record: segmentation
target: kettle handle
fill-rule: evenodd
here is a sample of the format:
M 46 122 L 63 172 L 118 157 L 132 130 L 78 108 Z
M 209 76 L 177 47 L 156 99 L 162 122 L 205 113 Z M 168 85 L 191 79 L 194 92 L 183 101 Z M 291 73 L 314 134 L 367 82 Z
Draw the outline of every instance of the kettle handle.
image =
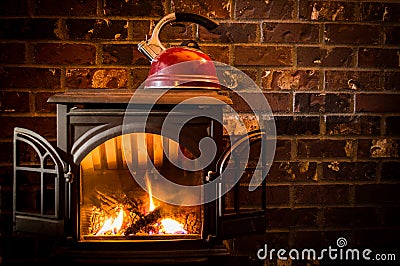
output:
M 151 61 L 159 54 L 166 49 L 161 43 L 159 39 L 159 34 L 164 25 L 170 22 L 176 21 L 177 22 L 193 22 L 198 24 L 204 27 L 208 30 L 212 30 L 219 26 L 218 22 L 212 20 L 206 17 L 201 16 L 196 14 L 188 13 L 170 13 L 161 19 L 156 25 L 154 29 L 151 37 L 147 41 L 143 41 L 138 44 L 138 50 L 143 54 Z
M 200 25 L 204 27 L 208 30 L 210 31 L 214 29 L 219 26 L 219 23 L 216 21 L 212 20 L 208 18 L 197 14 L 189 13 L 181 12 L 183 13 L 175 13 L 176 20 L 174 21 L 179 22 L 192 22 Z

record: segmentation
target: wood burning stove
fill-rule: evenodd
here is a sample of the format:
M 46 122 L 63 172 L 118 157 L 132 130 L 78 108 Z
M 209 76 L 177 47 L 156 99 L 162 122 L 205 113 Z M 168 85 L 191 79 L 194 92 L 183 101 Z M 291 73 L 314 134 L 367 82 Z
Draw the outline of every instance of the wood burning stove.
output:
M 144 107 L 150 103 L 146 97 L 136 99 L 134 106 L 129 103 L 132 96 L 132 91 L 96 91 L 71 91 L 53 96 L 48 101 L 57 104 L 57 144 L 54 148 L 44 138 L 29 130 L 16 128 L 14 134 L 14 217 L 15 231 L 45 234 L 57 240 L 55 257 L 71 262 L 115 263 L 142 262 L 201 261 L 229 256 L 228 249 L 223 244 L 224 239 L 240 234 L 265 230 L 265 181 L 253 193 L 247 190 L 249 179 L 244 174 L 234 188 L 225 195 L 218 197 L 220 187 L 215 187 L 216 200 L 197 206 L 184 206 L 185 198 L 181 198 L 182 205 L 169 204 L 154 198 L 151 191 L 157 186 L 149 177 L 154 174 L 147 166 L 151 162 L 161 174 L 172 182 L 189 186 L 203 184 L 219 178 L 216 169 L 217 165 L 223 167 L 224 159 L 237 155 L 237 165 L 244 165 L 240 160 L 240 147 L 224 152 L 223 127 L 219 122 L 207 117 L 197 117 L 188 121 L 181 130 L 178 141 L 162 134 L 161 129 L 166 116 L 180 118 L 194 114 L 206 108 L 222 119 L 224 109 L 221 104 L 198 100 L 186 105 L 186 113 L 174 110 L 174 106 L 195 95 L 213 97 L 229 104 L 230 99 L 212 90 L 178 91 L 170 90 L 154 104 L 148 117 L 144 131 L 137 126 L 134 118 L 142 115 Z M 210 165 L 200 170 L 184 170 L 167 159 L 172 158 L 179 162 L 180 153 L 191 159 L 200 156 L 199 141 L 206 137 L 212 138 L 216 144 L 216 155 Z M 247 136 L 253 147 L 250 153 L 259 157 L 264 153 L 258 144 L 264 140 L 263 132 L 255 132 Z M 252 167 L 250 160 L 246 165 L 246 173 L 256 172 L 261 176 L 266 176 L 266 167 Z M 36 154 L 36 162 L 27 162 L 23 155 L 30 149 Z M 122 126 L 126 115 L 131 116 L 129 130 L 124 132 Z M 144 179 L 147 187 L 143 189 L 131 175 Z M 237 173 L 233 167 L 230 172 L 233 176 Z M 130 164 L 135 170 L 128 169 Z M 203 195 L 191 195 L 198 198 Z

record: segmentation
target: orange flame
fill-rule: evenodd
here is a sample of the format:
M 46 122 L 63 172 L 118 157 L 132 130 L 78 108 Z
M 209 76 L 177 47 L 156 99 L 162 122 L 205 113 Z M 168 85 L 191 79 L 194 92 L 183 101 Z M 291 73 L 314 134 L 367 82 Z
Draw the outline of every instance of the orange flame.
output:
M 183 225 L 177 221 L 171 218 L 165 218 L 160 221 L 160 226 L 161 226 L 159 231 L 158 234 L 187 234 L 187 230 L 184 230 Z M 150 182 L 148 178 L 146 178 L 146 183 L 147 189 L 149 196 L 149 212 L 151 212 L 155 210 L 157 206 L 154 203 L 154 199 L 153 201 L 151 186 Z
M 187 233 L 186 229 L 185 231 L 182 224 L 175 220 L 170 218 L 166 218 L 162 220 L 161 221 L 161 227 L 162 227 L 159 232 L 159 234 L 187 234 Z
M 149 212 L 151 212 L 155 210 L 157 206 L 154 203 L 154 199 L 153 201 L 151 186 L 150 182 L 148 178 L 146 178 L 146 184 L 149 196 Z
M 96 236 L 102 235 L 110 231 L 111 231 L 112 234 L 116 235 L 120 231 L 123 224 L 123 220 L 124 212 L 122 208 L 120 208 L 118 216 L 114 219 L 112 218 L 108 218 L 104 223 L 102 227 L 96 234 Z

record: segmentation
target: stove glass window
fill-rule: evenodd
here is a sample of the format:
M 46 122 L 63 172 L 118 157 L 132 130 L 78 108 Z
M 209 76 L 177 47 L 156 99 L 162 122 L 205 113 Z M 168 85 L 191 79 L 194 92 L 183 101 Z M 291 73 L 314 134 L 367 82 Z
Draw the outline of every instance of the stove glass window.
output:
M 81 241 L 133 240 L 196 239 L 201 237 L 203 218 L 203 206 L 178 206 L 159 201 L 152 194 L 152 187 L 158 184 L 151 184 L 148 176 L 153 174 L 148 166 L 151 162 L 162 176 L 173 182 L 184 185 L 200 185 L 203 181 L 203 171 L 185 171 L 171 163 L 167 158 L 172 158 L 179 162 L 179 149 L 188 158 L 194 158 L 193 154 L 173 140 L 159 135 L 148 133 L 133 133 L 122 136 L 115 137 L 106 141 L 91 151 L 81 162 L 80 183 L 79 229 Z M 134 176 L 145 179 L 147 188 L 145 191 L 135 180 Z

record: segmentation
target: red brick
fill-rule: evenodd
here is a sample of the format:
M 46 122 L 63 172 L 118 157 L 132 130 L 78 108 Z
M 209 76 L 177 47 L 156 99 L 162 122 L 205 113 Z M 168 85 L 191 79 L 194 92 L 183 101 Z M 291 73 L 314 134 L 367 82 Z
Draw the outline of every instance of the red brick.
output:
M 262 75 L 261 80 L 263 88 L 269 90 L 319 90 L 320 88 L 319 83 L 322 78 L 320 72 L 317 70 L 272 70 L 265 70 Z
M 282 186 L 267 186 L 267 197 L 266 202 L 267 206 L 277 204 L 288 204 L 289 202 L 289 186 L 285 185 L 280 185 Z
M 297 93 L 295 96 L 295 112 L 308 113 L 347 113 L 352 111 L 353 102 L 353 98 L 351 94 L 343 94 L 345 93 L 337 94 L 326 94 L 304 93 Z
M 274 159 L 277 160 L 287 160 L 291 159 L 291 141 L 289 140 L 277 140 L 276 145 Z
M 371 207 L 332 207 L 324 209 L 324 220 L 326 226 L 338 227 L 361 226 L 375 226 L 379 225 L 379 220 L 377 214 L 376 209 Z
M 164 13 L 163 0 L 151 0 L 145 1 L 135 0 L 131 1 L 119 0 L 104 0 L 104 11 L 105 15 L 116 16 L 162 16 Z
M 325 83 L 325 89 L 333 91 L 344 90 L 356 91 L 363 90 L 361 91 L 370 90 L 372 91 L 377 90 L 382 90 L 383 86 L 381 80 L 384 73 L 380 71 L 350 71 L 345 70 L 341 71 L 325 71 L 326 78 Z
M 273 113 L 274 112 L 282 112 L 286 113 L 291 111 L 292 109 L 292 104 L 291 95 L 287 93 L 265 93 L 264 95 L 268 102 Z
M 67 69 L 67 75 L 66 84 L 69 89 L 88 89 L 95 88 L 116 89 L 127 88 L 128 77 L 129 73 L 126 69 L 90 69 L 80 68 L 78 69 Z
M 265 233 L 265 241 L 262 242 L 263 244 L 266 243 L 270 244 L 272 247 L 276 247 L 289 248 L 289 240 L 290 236 L 288 232 L 274 232 L 268 231 L 270 232 Z M 259 247 L 262 248 L 263 246 Z
M 400 27 L 396 26 L 394 27 L 385 27 L 384 32 L 385 40 L 385 44 L 390 45 L 400 45 Z
M 363 44 L 379 44 L 380 40 L 380 35 L 381 29 L 377 26 L 366 25 L 352 24 L 326 24 L 324 34 L 324 41 L 329 44 L 356 44 L 354 45 Z
M 229 48 L 228 46 L 220 45 L 222 46 L 217 46 L 201 45 L 201 50 L 208 55 L 209 55 L 212 60 L 217 62 L 221 62 L 225 64 L 229 64 L 229 56 L 230 58 Z
M 359 112 L 400 112 L 400 106 L 399 104 L 400 100 L 400 94 L 356 94 L 356 111 Z
M 379 139 L 358 139 L 357 157 L 360 159 L 385 158 L 398 158 L 400 155 L 399 151 L 400 141 L 388 138 L 383 138 Z
M 274 162 L 267 177 L 267 182 L 285 182 L 292 181 L 290 182 L 297 181 L 308 181 L 313 180 L 316 174 L 316 170 L 317 166 L 315 162 L 310 162 L 306 161 L 302 162 L 291 162 L 286 161 L 282 162 Z
M 310 140 L 298 140 L 298 158 L 341 158 L 352 157 L 353 153 L 353 149 L 354 149 L 352 141 L 341 140 L 319 139 L 314 139 Z
M 27 92 L 6 92 L 2 91 L 4 92 L 0 92 L 0 111 L 4 113 L 24 112 L 28 112 L 30 111 L 29 100 L 29 93 Z
M 0 1 L 0 15 L 5 17 L 6 16 L 21 16 L 28 15 L 29 13 L 28 1 L 24 0 L 4 0 Z
M 0 43 L 0 51 L 2 51 L 0 54 L 0 63 L 16 64 L 20 63 L 24 63 L 25 59 L 25 45 L 22 43 Z
M 356 3 L 352 2 L 334 1 L 318 1 L 304 0 L 300 0 L 299 5 L 299 18 L 306 20 L 329 21 L 356 21 L 357 19 L 355 15 L 356 13 Z
M 45 93 L 40 92 L 35 94 L 35 111 L 39 113 L 56 113 L 56 105 L 53 103 L 47 103 L 48 98 L 53 95 L 55 94 L 53 93 L 49 93 L 45 92 Z
M 320 133 L 320 118 L 316 116 L 275 116 L 275 123 L 277 135 L 316 135 Z
M 30 19 L 17 18 L 13 19 L 0 19 L 0 39 L 23 40 L 46 39 L 54 40 L 59 38 L 55 35 L 55 30 L 57 27 L 57 19 L 38 18 Z
M 318 43 L 319 39 L 319 25 L 306 24 L 286 23 L 263 23 L 263 30 L 264 42 L 273 43 Z
M 384 73 L 384 82 L 383 86 L 385 90 L 389 90 L 400 91 L 400 81 L 399 77 L 400 75 L 400 71 L 388 71 Z
M 251 79 L 255 82 L 257 82 L 257 78 L 258 72 L 257 70 L 249 69 L 238 69 L 245 74 Z
M 240 93 L 247 99 L 252 99 L 252 106 L 250 107 L 240 95 L 234 94 L 232 95 L 233 107 L 237 112 L 251 112 L 252 110 L 259 111 L 268 111 L 267 107 L 264 100 L 260 98 L 260 94 L 244 93 Z M 291 106 L 290 105 L 290 95 L 287 93 L 269 93 L 264 95 L 270 107 L 273 112 L 286 112 L 290 111 Z
M 83 19 L 66 19 L 67 32 L 67 36 L 71 39 L 104 39 L 119 40 L 123 40 L 127 39 L 127 21 L 121 20 L 111 20 L 103 19 L 105 20 Z
M 199 40 L 203 42 L 224 43 L 252 43 L 257 41 L 257 35 L 258 25 L 250 23 L 220 23 L 220 26 L 214 31 L 212 33 L 208 31 L 203 27 L 199 27 Z
M 347 180 L 367 181 L 376 180 L 378 164 L 371 162 L 342 162 L 335 161 L 331 162 L 323 163 L 323 175 L 320 180 L 348 181 Z
M 364 21 L 370 21 L 383 22 L 381 21 L 390 22 L 400 22 L 400 4 L 396 3 L 369 3 L 365 2 L 367 3 L 361 3 L 361 19 Z
M 235 65 L 260 66 L 290 66 L 293 64 L 292 55 L 292 48 L 284 46 L 235 46 Z
M 21 127 L 29 129 L 34 131 L 40 134 L 45 137 L 56 137 L 56 121 L 55 117 L 8 117 L 2 116 L 4 117 L 0 117 L 0 120 L 2 127 L 0 127 L 0 135 L 4 138 L 11 138 L 13 135 L 13 131 L 15 127 Z
M 146 35 L 147 37 L 149 35 L 150 27 L 150 21 L 144 20 L 130 20 L 129 22 L 132 26 L 132 40 L 141 41 L 146 39 Z
M 214 18 L 221 19 L 226 19 L 230 18 L 230 13 L 231 3 L 229 0 L 215 1 L 209 1 L 187 0 L 176 0 L 172 2 L 172 10 L 175 12 L 188 12 L 195 13 L 214 19 Z
M 150 61 L 141 53 L 135 48 L 137 47 L 133 47 L 132 65 L 141 66 L 149 66 L 150 68 Z M 118 51 L 118 55 L 120 59 L 122 59 L 120 53 L 120 51 Z M 122 44 L 120 47 L 124 47 Z M 125 59 L 123 59 L 123 62 L 125 62 Z M 129 59 L 129 56 L 128 57 Z
M 234 10 L 236 18 L 241 19 L 251 18 L 252 19 L 277 19 L 281 20 L 288 19 L 293 19 L 293 10 L 295 5 L 293 0 L 271 1 L 265 1 L 251 0 L 249 1 L 236 1 L 235 10 Z
M 304 67 L 313 67 L 317 66 L 328 67 L 349 67 L 353 66 L 353 61 L 354 53 L 351 48 L 341 47 L 326 48 L 312 47 L 297 47 L 298 59 L 298 65 Z
M 294 226 L 297 227 L 317 227 L 317 220 L 318 208 L 298 208 L 294 209 L 290 208 L 269 208 L 267 211 L 267 228 L 285 228 Z
M 96 50 L 95 46 L 91 45 L 83 44 L 70 44 L 48 43 L 41 43 L 35 45 L 34 52 L 34 59 L 35 63 L 50 64 L 79 64 L 83 65 L 88 64 L 94 64 L 96 59 Z
M 145 80 L 146 79 L 149 72 L 149 69 L 145 69 L 140 68 L 136 69 L 133 69 L 131 74 L 133 82 L 132 87 L 134 89 L 140 86 Z
M 400 54 L 400 49 L 392 49 L 370 48 L 360 48 L 358 54 L 358 67 L 385 68 L 400 68 L 400 64 L 399 60 Z
M 393 203 L 400 204 L 400 199 L 399 195 L 400 184 L 367 184 L 365 185 L 359 185 L 355 186 L 355 202 L 358 204 L 395 204 Z
M 318 250 L 327 249 L 330 245 L 332 248 L 336 247 L 336 242 L 339 237 L 345 237 L 349 242 L 348 246 L 354 246 L 351 242 L 351 238 L 352 234 L 350 230 L 341 228 L 336 231 L 331 230 L 333 229 L 323 231 L 319 230 L 314 230 L 310 231 L 309 229 L 303 231 L 302 229 L 297 229 L 293 232 L 292 236 L 293 240 L 292 246 L 298 250 L 302 250 L 300 248 L 308 249 L 312 248 L 317 250 L 317 256 L 323 253 L 318 253 Z M 328 260 L 328 256 L 326 252 L 325 253 L 324 259 Z
M 33 4 L 33 11 L 35 15 L 66 16 L 91 16 L 96 15 L 97 7 L 97 0 L 75 1 L 63 1 L 41 0 L 35 0 Z
M 126 65 L 130 65 L 134 64 L 134 58 L 133 60 L 135 46 L 134 48 L 133 45 L 129 44 L 106 44 L 104 45 L 103 46 L 103 63 L 105 64 Z M 137 55 L 140 53 L 136 53 Z
M 378 116 L 327 116 L 326 119 L 326 131 L 328 135 L 380 135 L 380 117 Z
M 400 136 L 400 116 L 390 116 L 386 118 L 386 134 L 390 136 Z
M 311 204 L 324 205 L 337 205 L 348 204 L 350 199 L 350 189 L 349 185 L 297 185 L 293 187 L 294 197 L 294 201 L 295 205 L 307 205 Z
M 193 40 L 194 38 L 193 23 L 183 22 L 181 23 L 171 24 L 165 25 L 160 33 L 160 40 L 161 40 L 165 43 L 172 42 L 176 42 L 184 40 Z M 143 34 L 142 39 L 144 40 L 145 36 Z
M 0 69 L 0 86 L 4 88 L 27 88 L 56 89 L 60 87 L 60 69 L 39 68 L 19 67 L 4 67 Z
M 262 197 L 262 194 L 261 187 L 256 188 L 255 190 L 250 192 L 247 184 L 242 184 L 239 188 L 239 194 L 240 196 L 238 197 L 239 209 L 243 210 L 256 209 L 261 209 L 262 203 L 266 199 Z

